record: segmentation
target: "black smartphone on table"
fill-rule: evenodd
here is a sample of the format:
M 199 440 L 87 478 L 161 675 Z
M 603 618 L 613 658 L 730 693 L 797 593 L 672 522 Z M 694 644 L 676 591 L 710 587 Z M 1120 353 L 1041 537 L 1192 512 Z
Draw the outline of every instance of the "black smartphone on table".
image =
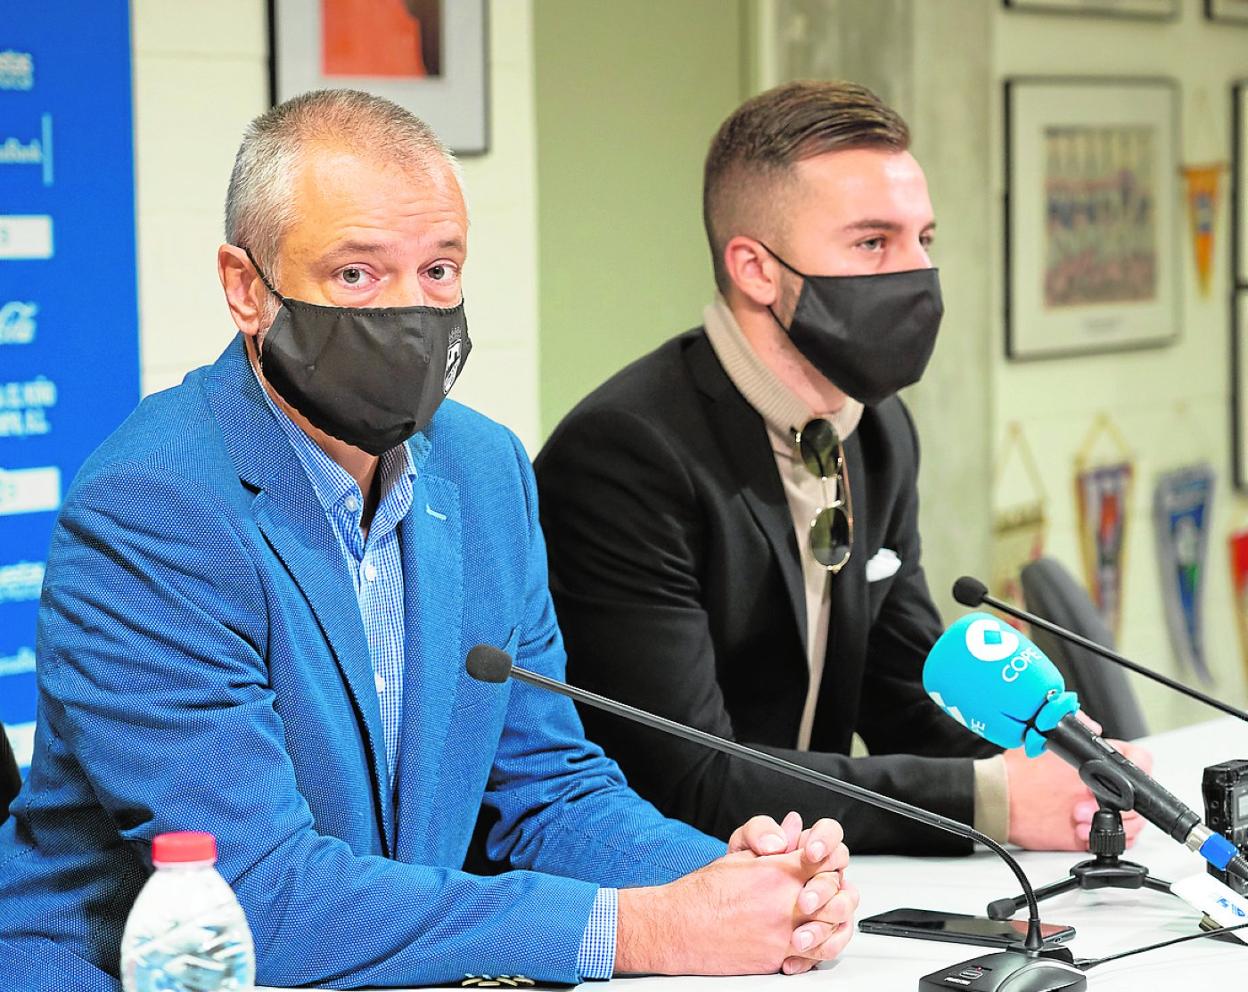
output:
M 1009 920 L 999 921 L 980 916 L 909 908 L 894 910 L 863 919 L 857 924 L 860 932 L 905 937 L 962 943 L 986 947 L 1004 947 L 1018 943 L 1027 936 L 1027 920 Z M 1041 938 L 1047 943 L 1058 943 L 1070 940 L 1075 934 L 1074 928 L 1060 924 L 1041 923 Z

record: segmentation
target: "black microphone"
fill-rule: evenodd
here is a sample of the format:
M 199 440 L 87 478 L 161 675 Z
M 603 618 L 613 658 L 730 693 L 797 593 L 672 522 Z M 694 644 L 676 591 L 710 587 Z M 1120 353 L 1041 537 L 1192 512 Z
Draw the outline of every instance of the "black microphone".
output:
M 1200 855 L 1216 868 L 1248 880 L 1248 864 L 1231 841 L 1202 824 L 1200 817 L 1151 777 L 1077 719 L 1078 697 L 1066 688 L 1060 672 L 1036 645 L 995 617 L 979 612 L 966 614 L 949 627 L 934 644 L 924 665 L 923 683 L 930 696 L 946 713 L 976 734 L 1001 747 L 1025 747 L 1028 757 L 1037 757 L 1047 746 L 1073 767 L 1096 796 L 1118 811 L 1133 810 Z
M 1144 818 L 1193 851 L 1200 854 L 1219 869 L 1248 881 L 1248 860 L 1241 856 L 1233 843 L 1204 824 L 1200 816 L 1089 728 L 1071 712 L 1061 717 L 1053 729 L 1044 733 L 1048 748 L 1077 770 L 1082 780 L 1103 803 L 1120 811 L 1135 810 Z
M 1106 647 L 1034 614 L 992 596 L 983 582 L 971 576 L 963 576 L 954 583 L 952 593 L 957 602 L 972 609 L 985 604 L 1003 613 L 1021 620 L 1102 657 L 1120 666 L 1248 723 L 1248 712 L 1145 667 Z
M 1027 902 L 1028 928 L 1022 948 L 980 956 L 922 978 L 919 989 L 950 988 L 944 978 L 977 972 L 977 989 L 999 990 L 1011 984 L 1020 990 L 1026 988 L 1024 971 L 1042 971 L 1056 983 L 1042 986 L 1053 992 L 1079 992 L 1087 987 L 1086 977 L 1069 963 L 1074 958 L 1068 948 L 1043 943 L 1039 911 L 1032 886 L 1017 861 L 996 841 L 966 824 L 706 732 L 519 667 L 505 651 L 487 644 L 479 644 L 468 652 L 466 663 L 468 674 L 479 681 L 500 684 L 512 678 L 626 719 L 759 765 L 779 773 L 976 842 L 992 850 L 1006 863 L 1020 884 Z

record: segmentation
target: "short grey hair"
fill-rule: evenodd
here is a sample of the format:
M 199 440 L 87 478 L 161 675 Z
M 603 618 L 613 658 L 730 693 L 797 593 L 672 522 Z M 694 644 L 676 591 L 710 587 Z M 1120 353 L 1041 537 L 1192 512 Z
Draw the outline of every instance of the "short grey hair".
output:
M 295 216 L 294 184 L 303 151 L 314 144 L 341 144 L 366 156 L 428 173 L 440 165 L 448 166 L 462 188 L 462 174 L 458 162 L 427 124 L 405 109 L 381 97 L 348 88 L 312 91 L 287 100 L 254 119 L 248 126 L 234 162 L 225 205 L 225 242 L 249 249 L 270 279 L 274 279 L 280 241 Z

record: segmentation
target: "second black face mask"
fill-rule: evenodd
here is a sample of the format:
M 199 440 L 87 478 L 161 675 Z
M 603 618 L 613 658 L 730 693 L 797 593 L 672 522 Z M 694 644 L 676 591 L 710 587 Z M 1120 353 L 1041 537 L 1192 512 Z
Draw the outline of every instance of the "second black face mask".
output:
M 803 279 L 803 285 L 793 317 L 785 330 L 796 348 L 816 369 L 843 392 L 865 404 L 873 405 L 920 379 L 933 352 L 943 310 L 937 269 L 932 268 L 865 276 L 812 276 L 799 272 L 773 252 L 767 249 L 783 266 Z
M 371 454 L 380 455 L 426 427 L 463 368 L 471 348 L 462 301 L 454 308 L 423 307 L 357 308 L 324 306 L 280 296 L 261 272 L 261 278 L 282 304 L 259 349 L 261 371 L 280 396 L 319 430 Z

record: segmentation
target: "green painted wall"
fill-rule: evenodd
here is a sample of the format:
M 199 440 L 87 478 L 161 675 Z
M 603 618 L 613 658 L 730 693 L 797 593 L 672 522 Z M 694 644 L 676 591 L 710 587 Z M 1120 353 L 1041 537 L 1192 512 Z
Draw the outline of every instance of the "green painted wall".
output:
M 543 437 L 576 402 L 604 379 L 666 338 L 695 325 L 714 288 L 702 229 L 700 207 L 702 162 L 713 131 L 744 96 L 747 88 L 746 27 L 748 3 L 736 0 L 534 0 L 534 32 L 538 182 L 540 400 Z

